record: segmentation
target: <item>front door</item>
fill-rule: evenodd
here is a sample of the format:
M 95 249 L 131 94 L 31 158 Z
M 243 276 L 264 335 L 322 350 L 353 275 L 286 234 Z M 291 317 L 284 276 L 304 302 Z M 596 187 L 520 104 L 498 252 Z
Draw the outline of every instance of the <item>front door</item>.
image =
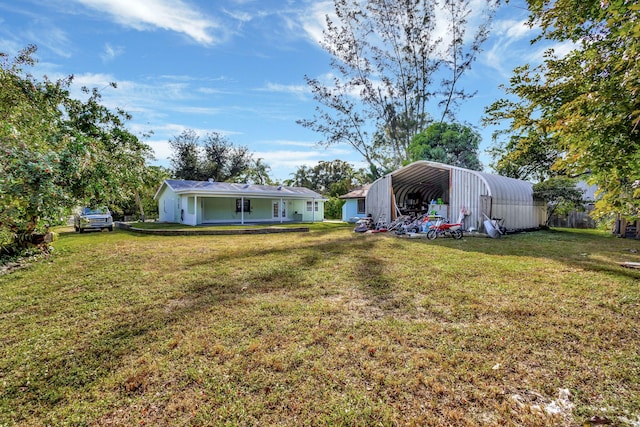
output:
M 286 203 L 282 202 L 282 204 L 280 200 L 273 200 L 272 203 L 272 219 L 275 220 L 281 220 L 285 218 L 286 218 Z

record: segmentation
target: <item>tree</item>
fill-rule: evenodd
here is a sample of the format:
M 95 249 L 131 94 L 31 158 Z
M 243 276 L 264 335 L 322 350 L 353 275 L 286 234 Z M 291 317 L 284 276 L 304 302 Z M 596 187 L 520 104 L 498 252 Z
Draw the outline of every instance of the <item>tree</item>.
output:
M 201 149 L 199 145 L 199 138 L 195 131 L 191 130 L 184 130 L 181 134 L 172 138 L 169 142 L 172 153 L 170 160 L 171 165 L 173 168 L 173 176 L 179 179 L 204 180 L 209 178 L 202 173 L 202 168 Z
M 342 219 L 342 207 L 346 201 L 335 196 L 329 198 L 324 204 L 324 215 L 326 219 Z
M 38 228 L 43 228 L 44 223 L 58 223 L 75 205 L 93 202 L 106 204 L 132 197 L 145 170 L 145 160 L 150 157 L 151 149 L 124 128 L 124 122 L 130 118 L 123 110 L 111 111 L 100 104 L 101 94 L 96 90 L 83 89 L 88 98 L 84 101 L 73 99 L 68 95 L 73 76 L 53 82 L 45 77 L 42 82 L 23 72 L 22 67 L 35 65 L 36 46 L 28 46 L 11 61 L 7 54 L 0 54 L 0 139 L 3 152 L 0 158 L 0 207 L 0 231 L 17 246 L 29 240 L 29 236 Z
M 363 170 L 356 171 L 351 164 L 340 160 L 327 161 L 320 161 L 315 167 L 302 166 L 298 168 L 294 174 L 294 178 L 286 181 L 286 185 L 298 186 L 308 188 L 330 198 L 325 204 L 325 218 L 336 219 L 341 217 L 341 211 L 344 200 L 339 198 L 339 196 L 347 193 L 356 187 L 358 187 L 369 181 L 367 173 Z
M 364 171 L 355 171 L 352 165 L 341 160 L 334 160 L 329 162 L 321 161 L 314 167 L 301 166 L 295 171 L 293 179 L 287 181 L 288 185 L 303 187 L 307 188 L 329 197 L 335 197 L 345 194 L 350 191 L 355 187 L 359 186 L 366 182 L 366 176 Z
M 207 176 L 215 181 L 222 182 L 229 182 L 236 181 L 250 168 L 252 160 L 252 156 L 247 147 L 243 146 L 235 146 L 224 137 L 215 131 L 206 135 L 203 146 L 205 154 L 203 172 Z
M 111 209 L 115 216 L 136 215 L 143 221 L 147 218 L 157 217 L 158 213 L 158 205 L 154 198 L 156 192 L 164 180 L 171 177 L 171 170 L 160 166 L 148 166 L 146 172 L 142 177 L 141 183 L 136 187 L 136 191 L 133 198 L 122 201 L 111 205 Z
M 520 169 L 532 157 L 536 159 L 535 169 L 528 172 L 540 176 L 585 176 L 587 181 L 598 186 L 601 196 L 596 203 L 596 217 L 615 211 L 636 218 L 640 212 L 640 192 L 632 185 L 640 174 L 640 99 L 637 95 L 640 90 L 640 5 L 623 0 L 598 0 L 554 2 L 547 0 L 529 0 L 530 23 L 539 25 L 542 31 L 540 37 L 533 41 L 547 40 L 573 43 L 575 49 L 563 57 L 556 56 L 552 49 L 548 51 L 542 64 L 534 67 L 525 65 L 516 69 L 505 92 L 512 98 L 497 101 L 487 109 L 486 123 L 495 124 L 508 123 L 507 131 L 511 139 L 499 150 L 498 164 L 515 165 Z
M 244 172 L 244 176 L 243 180 L 247 183 L 251 183 L 261 185 L 274 185 L 275 183 L 272 179 L 270 175 L 271 167 L 265 163 L 262 158 L 257 158 L 259 159 L 252 160 L 250 165 L 248 169 Z
M 33 55 L 36 50 L 35 46 L 30 46 L 25 49 L 11 62 L 6 54 L 1 55 L 3 61 L 0 70 L 0 135 L 3 152 L 0 158 L 0 195 L 2 208 L 0 212 L 0 230 L 12 240 L 32 233 L 36 228 L 44 206 L 50 206 L 54 198 L 65 198 L 58 180 L 61 159 L 57 152 L 61 152 L 67 144 L 58 137 L 60 133 L 61 112 L 57 107 L 62 103 L 69 80 L 54 83 L 47 81 L 41 83 L 29 76 L 22 76 L 22 67 L 35 65 Z
M 583 200 L 583 191 L 577 188 L 574 180 L 563 177 L 556 177 L 534 184 L 533 189 L 533 193 L 534 197 L 544 200 L 548 204 L 546 224 L 547 226 L 551 218 L 555 213 L 567 213 L 582 206 Z
M 409 154 L 409 162 L 420 160 L 429 160 L 469 169 L 476 170 L 481 170 L 482 166 L 478 156 L 479 145 L 481 138 L 479 134 L 468 127 L 457 123 L 435 123 L 420 133 L 414 136 L 411 143 L 408 148 Z
M 180 135 L 173 138 L 169 141 L 173 153 L 170 159 L 172 165 L 175 178 L 201 181 L 209 179 L 219 182 L 233 182 L 251 177 L 265 180 L 264 174 L 268 172 L 268 167 L 261 162 L 255 162 L 247 147 L 242 146 L 236 147 L 224 137 L 217 132 L 213 132 L 206 135 L 202 144 L 199 137 L 194 130 L 185 130 Z
M 335 73 L 330 83 L 307 76 L 305 78 L 319 105 L 314 118 L 297 121 L 302 125 L 324 135 L 326 139 L 320 144 L 329 145 L 347 143 L 361 155 L 376 178 L 384 173 L 397 167 L 408 158 L 407 148 L 413 136 L 424 129 L 433 120 L 427 108 L 433 104 L 438 105 L 440 121 L 454 117 L 457 104 L 473 95 L 460 88 L 460 79 L 471 66 L 488 34 L 488 27 L 498 2 L 494 0 L 485 0 L 484 19 L 469 41 L 466 34 L 469 27 L 468 19 L 472 6 L 470 0 L 443 0 L 443 9 L 448 19 L 448 45 L 436 36 L 436 12 L 441 4 L 435 0 L 334 0 L 335 18 L 325 17 L 327 25 L 321 45 L 332 57 L 330 64 Z

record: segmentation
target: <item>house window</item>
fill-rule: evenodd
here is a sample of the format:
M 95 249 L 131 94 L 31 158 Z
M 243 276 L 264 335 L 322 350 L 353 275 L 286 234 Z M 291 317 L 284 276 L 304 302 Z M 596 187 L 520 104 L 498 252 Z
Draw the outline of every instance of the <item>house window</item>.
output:
M 357 199 L 357 213 L 360 214 L 364 214 L 365 212 L 365 199 L 361 198 L 363 199 Z
M 244 199 L 244 207 L 243 204 L 243 199 L 236 199 L 236 213 L 243 212 L 250 213 L 250 199 Z
M 195 197 L 188 197 L 187 200 L 187 209 L 189 214 L 192 215 L 195 213 Z
M 307 201 L 306 204 L 306 208 L 307 212 L 312 212 L 314 204 L 315 204 L 315 211 L 318 212 L 318 203 L 317 201 L 313 202 L 311 201 Z

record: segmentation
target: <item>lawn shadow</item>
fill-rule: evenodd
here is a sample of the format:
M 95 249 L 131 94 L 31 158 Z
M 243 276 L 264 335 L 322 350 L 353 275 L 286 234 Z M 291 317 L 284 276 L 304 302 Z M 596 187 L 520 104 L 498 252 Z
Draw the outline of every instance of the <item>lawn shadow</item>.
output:
M 411 250 L 413 245 L 418 250 L 440 246 L 471 253 L 481 260 L 482 255 L 536 257 L 558 261 L 576 268 L 638 279 L 640 272 L 624 269 L 607 261 L 614 254 L 622 254 L 625 248 L 640 249 L 640 242 L 628 242 L 617 239 L 557 231 L 512 235 L 500 240 L 473 238 L 463 240 L 439 239 L 433 242 L 420 239 L 404 241 L 389 235 L 334 234 L 334 230 L 317 230 L 298 240 L 273 246 L 259 244 L 230 251 L 225 248 L 186 259 L 180 266 L 186 270 L 211 269 L 210 274 L 195 274 L 196 279 L 178 288 L 169 285 L 161 300 L 131 306 L 123 299 L 112 317 L 100 323 L 87 320 L 84 328 L 70 332 L 77 335 L 67 348 L 55 347 L 32 356 L 31 365 L 41 367 L 42 372 L 33 372 L 29 383 L 12 382 L 10 377 L 3 391 L 5 404 L 27 405 L 44 420 L 48 412 L 68 400 L 117 375 L 125 359 L 142 354 L 149 345 L 158 345 L 161 352 L 168 333 L 175 325 L 204 311 L 211 311 L 222 305 L 234 307 L 239 302 L 248 298 L 278 294 L 295 301 L 305 298 L 298 292 L 309 275 L 317 274 L 316 269 L 324 272 L 327 278 L 315 278 L 310 282 L 317 286 L 343 280 L 344 283 L 332 284 L 331 292 L 340 293 L 340 299 L 336 299 L 345 311 L 352 309 L 369 316 L 390 316 L 409 309 L 397 278 L 389 267 L 398 261 L 379 250 Z M 231 268 L 247 267 L 246 272 L 230 271 L 238 277 L 219 277 L 216 266 L 230 262 Z M 164 237 L 154 242 L 155 235 L 136 235 L 129 238 L 160 246 L 172 240 Z M 7 372 L 16 367 L 21 367 L 21 361 L 14 358 L 15 362 L 5 361 L 1 368 Z M 203 246 L 212 244 L 206 238 L 198 240 L 180 237 Z M 216 237 L 215 243 L 241 238 L 237 236 Z M 126 384 L 117 384 L 120 393 L 127 394 Z M 610 255 L 603 259 L 590 257 L 590 253 Z M 322 297 L 318 291 L 308 293 L 314 300 Z M 337 265 L 340 270 L 327 269 L 325 265 Z M 117 284 L 124 287 L 125 279 Z M 283 300 L 274 298 L 275 304 Z
M 620 263 L 627 262 L 640 262 L 640 241 L 625 239 L 620 239 L 613 236 L 583 233 L 578 230 L 562 230 L 553 229 L 511 234 L 497 239 L 477 237 L 467 237 L 460 241 L 455 241 L 451 239 L 438 239 L 426 243 L 444 246 L 453 249 L 471 253 L 479 253 L 478 260 L 482 260 L 482 254 L 494 256 L 514 256 L 531 257 L 547 259 L 564 264 L 571 268 L 588 271 L 599 272 L 632 279 L 640 279 L 640 269 L 624 268 Z M 425 243 L 422 239 L 416 239 L 416 245 Z
M 387 261 L 376 255 L 373 249 L 379 242 L 389 243 L 389 236 L 375 236 L 356 234 L 334 237 L 335 232 L 331 230 L 315 231 L 313 237 L 293 244 L 274 247 L 259 246 L 230 252 L 224 251 L 187 262 L 185 268 L 200 268 L 222 264 L 232 261 L 234 265 L 246 266 L 246 273 L 234 283 L 230 284 L 214 278 L 208 279 L 190 287 L 190 292 L 197 294 L 208 294 L 213 301 L 219 298 L 228 298 L 232 295 L 283 292 L 294 293 L 304 286 L 306 277 L 315 274 L 316 269 L 328 264 L 342 266 L 339 274 L 326 277 L 327 288 L 342 289 L 343 283 L 333 283 L 342 280 L 348 282 L 347 286 L 357 289 L 360 302 L 373 306 L 376 311 L 389 311 L 398 305 L 394 293 L 397 281 L 387 273 Z M 251 268 L 257 264 L 256 259 L 261 261 L 260 267 Z M 344 260 L 355 260 L 346 264 Z

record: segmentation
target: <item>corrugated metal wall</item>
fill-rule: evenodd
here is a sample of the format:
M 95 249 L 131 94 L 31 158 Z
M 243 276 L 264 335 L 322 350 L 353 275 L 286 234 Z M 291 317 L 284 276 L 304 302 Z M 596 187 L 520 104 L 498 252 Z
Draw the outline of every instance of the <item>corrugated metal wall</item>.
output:
M 450 203 L 450 220 L 453 222 L 457 221 L 459 214 L 463 208 L 470 214 L 464 218 L 464 225 L 466 229 L 474 228 L 480 231 L 483 221 L 482 210 L 480 206 L 480 195 L 490 195 L 489 189 L 482 177 L 467 170 L 456 168 L 451 170 L 450 191 L 451 196 Z
M 369 189 L 366 198 L 365 204 L 367 214 L 371 214 L 375 221 L 377 221 L 383 217 L 388 221 L 391 221 L 394 217 L 392 213 L 393 206 L 391 201 L 392 197 L 391 186 L 391 175 L 386 175 L 373 183 Z
M 470 214 L 464 217 L 465 228 L 483 229 L 484 218 L 481 202 L 481 196 L 488 196 L 491 203 L 491 212 L 485 212 L 493 218 L 504 218 L 504 225 L 509 229 L 525 229 L 534 228 L 544 224 L 546 217 L 546 207 L 544 203 L 533 199 L 532 184 L 528 182 L 427 161 L 420 161 L 404 167 L 378 180 L 371 185 L 366 198 L 366 210 L 377 221 L 383 214 L 388 222 L 395 217 L 394 206 L 392 202 L 393 195 L 402 196 L 409 192 L 421 191 L 428 199 L 441 197 L 449 206 L 448 216 L 451 222 L 457 221 L 462 210 Z M 434 188 L 440 188 L 440 194 L 433 193 Z M 448 171 L 448 175 L 443 175 L 443 171 Z M 434 187 L 434 182 L 440 183 Z M 424 189 L 418 190 L 421 185 Z
M 546 217 L 546 207 L 544 202 L 537 202 L 533 201 L 529 204 L 517 203 L 499 203 L 494 200 L 493 205 L 493 217 L 504 218 L 504 226 L 508 229 L 526 229 L 535 228 L 545 223 Z
M 546 220 L 546 204 L 542 201 L 533 200 L 533 185 L 529 182 L 497 175 L 479 173 L 487 182 L 490 189 L 492 197 L 492 208 L 491 217 L 504 218 L 504 224 L 507 229 L 525 229 L 534 228 L 544 224 Z

